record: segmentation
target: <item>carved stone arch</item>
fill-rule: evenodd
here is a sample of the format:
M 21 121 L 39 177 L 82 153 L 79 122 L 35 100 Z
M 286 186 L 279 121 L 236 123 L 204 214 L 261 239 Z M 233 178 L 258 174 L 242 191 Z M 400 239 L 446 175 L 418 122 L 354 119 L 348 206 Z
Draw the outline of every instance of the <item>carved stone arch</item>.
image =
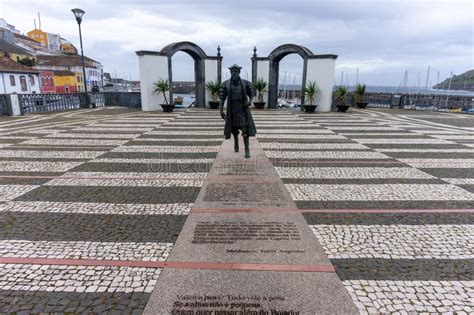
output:
M 153 83 L 160 79 L 167 79 L 172 83 L 173 79 L 172 58 L 174 54 L 181 51 L 186 53 L 192 57 L 194 61 L 195 81 L 195 88 L 196 92 L 195 99 L 195 107 L 206 107 L 206 102 L 207 98 L 205 86 L 207 81 L 216 81 L 221 82 L 222 70 L 222 57 L 220 51 L 220 47 L 217 47 L 217 56 L 209 56 L 197 45 L 188 41 L 171 43 L 159 51 L 137 51 L 136 53 L 139 57 L 142 110 L 147 111 L 160 110 L 164 99 L 164 95 L 158 95 L 153 92 Z M 173 101 L 173 88 L 171 83 L 168 100 Z
M 268 58 L 269 58 L 271 62 L 278 62 L 286 56 L 295 53 L 300 55 L 303 59 L 307 59 L 309 57 L 313 55 L 312 51 L 309 49 L 303 46 L 292 44 L 285 44 L 276 48 L 270 53 Z
M 182 51 L 186 53 L 192 57 L 194 61 L 195 94 L 195 107 L 206 107 L 205 74 L 205 61 L 208 57 L 204 51 L 197 45 L 191 42 L 184 41 L 170 44 L 164 47 L 160 52 L 162 55 L 166 55 L 168 58 L 168 73 L 169 79 L 172 84 L 173 80 L 173 76 L 172 63 L 171 59 L 175 53 Z M 171 83 L 170 94 L 170 99 L 173 100 L 173 88 Z
M 301 105 L 305 103 L 304 94 L 304 90 L 307 80 L 310 82 L 317 82 L 321 90 L 318 110 L 323 111 L 329 111 L 331 107 L 332 91 L 334 76 L 335 61 L 338 56 L 332 54 L 316 55 L 309 49 L 301 45 L 289 44 L 284 44 L 276 48 L 266 57 L 258 57 L 256 47 L 254 47 L 254 53 L 252 57 L 252 81 L 255 82 L 258 77 L 262 78 L 268 82 L 268 92 L 265 96 L 269 108 L 277 108 L 278 96 L 278 87 L 279 63 L 284 57 L 290 54 L 297 54 L 301 56 L 304 62 L 303 67 L 303 71 L 301 96 Z
M 296 54 L 300 55 L 303 59 L 303 75 L 302 82 L 301 101 L 301 105 L 303 105 L 305 101 L 305 96 L 303 91 L 306 84 L 306 77 L 307 61 L 309 57 L 313 55 L 312 51 L 307 48 L 303 46 L 292 44 L 284 44 L 274 49 L 269 55 L 269 77 L 268 100 L 268 106 L 271 108 L 277 108 L 278 94 L 279 70 L 279 64 L 282 59 L 286 56 L 290 54 Z
M 182 41 L 184 42 L 180 42 L 172 43 L 164 47 L 160 52 L 163 54 L 165 54 L 169 57 L 171 57 L 176 53 L 180 51 L 183 51 L 187 53 L 194 59 L 199 59 L 203 60 L 207 58 L 206 54 L 199 46 L 194 43 L 186 41 Z

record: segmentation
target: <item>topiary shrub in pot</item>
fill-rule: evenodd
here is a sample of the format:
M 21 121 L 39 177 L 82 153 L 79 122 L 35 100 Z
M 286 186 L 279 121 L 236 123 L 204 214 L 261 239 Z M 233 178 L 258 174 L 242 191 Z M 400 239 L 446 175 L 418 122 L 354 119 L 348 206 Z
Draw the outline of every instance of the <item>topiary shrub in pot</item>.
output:
M 266 104 L 263 100 L 263 93 L 267 92 L 266 91 L 267 83 L 263 78 L 258 78 L 254 84 L 253 83 L 254 88 L 257 93 L 257 102 L 255 102 L 253 103 L 256 109 L 264 109 L 265 104 Z
M 218 81 L 210 81 L 206 83 L 206 88 L 208 91 L 211 97 L 212 101 L 208 101 L 208 103 L 211 109 L 218 109 L 219 107 L 219 101 L 218 99 L 220 91 L 221 85 Z
M 154 87 L 153 92 L 158 95 L 163 94 L 165 102 L 164 104 L 160 104 L 160 105 L 163 109 L 164 112 L 172 112 L 174 109 L 175 105 L 173 104 L 169 104 L 166 95 L 170 90 L 170 84 L 169 80 L 168 80 L 161 79 L 154 83 L 153 82 Z
M 367 107 L 368 103 L 369 102 L 364 102 L 364 98 L 366 90 L 366 85 L 364 84 L 357 84 L 356 88 L 354 91 L 355 100 L 358 108 L 363 109 Z
M 335 99 L 336 101 L 336 105 L 338 109 L 338 112 L 345 112 L 351 107 L 348 105 L 346 105 L 346 97 L 348 93 L 348 88 L 345 86 L 338 86 L 334 92 Z
M 305 104 L 303 106 L 305 112 L 310 113 L 314 113 L 318 105 L 316 104 L 315 103 L 317 98 L 321 93 L 322 92 L 320 88 L 317 84 L 316 82 L 310 82 L 304 87 L 304 92 L 306 100 Z

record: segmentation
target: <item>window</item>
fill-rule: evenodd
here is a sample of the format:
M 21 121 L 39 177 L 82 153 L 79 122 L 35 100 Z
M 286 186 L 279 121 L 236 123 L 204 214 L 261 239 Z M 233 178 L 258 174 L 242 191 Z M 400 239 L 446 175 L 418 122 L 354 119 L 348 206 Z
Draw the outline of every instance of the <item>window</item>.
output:
M 12 75 L 10 75 L 10 85 L 12 86 L 16 86 L 15 77 Z
M 33 86 L 35 85 L 35 80 L 33 75 L 29 75 L 30 84 Z
M 20 79 L 21 91 L 25 91 L 29 90 L 27 88 L 27 82 L 25 76 L 20 76 Z

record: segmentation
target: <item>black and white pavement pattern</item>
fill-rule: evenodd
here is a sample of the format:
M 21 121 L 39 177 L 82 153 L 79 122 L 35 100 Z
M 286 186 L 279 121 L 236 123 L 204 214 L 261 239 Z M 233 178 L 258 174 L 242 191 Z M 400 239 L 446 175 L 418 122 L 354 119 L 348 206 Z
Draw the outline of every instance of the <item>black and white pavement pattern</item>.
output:
M 223 138 L 222 134 L 223 122 L 215 112 L 207 111 L 163 113 L 146 113 L 122 108 L 103 108 L 97 109 L 0 119 L 0 258 L 83 259 L 102 261 L 166 261 L 213 162 Z M 161 273 L 161 268 L 97 266 L 16 264 L 0 264 L 0 313 L 101 313 L 108 312 L 141 314 Z M 210 124 L 218 128 L 219 132 L 211 132 L 205 127 Z
M 305 216 L 315 236 L 322 245 L 349 293 L 362 314 L 402 314 L 423 313 L 470 314 L 474 312 L 474 191 L 474 149 L 472 140 L 474 136 L 474 116 L 439 113 L 421 114 L 409 111 L 352 110 L 348 113 L 286 114 L 293 127 L 268 127 L 275 117 L 268 113 L 262 113 L 258 119 L 266 124 L 258 124 L 260 142 L 298 207 L 302 209 L 316 209 L 321 212 L 305 212 Z M 455 210 L 460 212 L 441 211 L 444 209 Z M 333 135 L 324 138 L 320 135 Z
M 263 110 L 253 112 L 258 131 L 257 138 L 322 246 L 361 313 L 442 313 L 471 314 L 474 310 L 474 117 L 458 114 L 387 110 L 352 110 L 347 113 L 304 114 L 297 112 Z M 77 259 L 144 261 L 166 261 L 222 143 L 223 122 L 216 111 L 196 110 L 169 113 L 145 112 L 122 108 L 102 108 L 0 119 L 0 257 L 16 258 Z M 0 313 L 142 313 L 161 272 L 161 268 L 22 264 L 0 264 Z

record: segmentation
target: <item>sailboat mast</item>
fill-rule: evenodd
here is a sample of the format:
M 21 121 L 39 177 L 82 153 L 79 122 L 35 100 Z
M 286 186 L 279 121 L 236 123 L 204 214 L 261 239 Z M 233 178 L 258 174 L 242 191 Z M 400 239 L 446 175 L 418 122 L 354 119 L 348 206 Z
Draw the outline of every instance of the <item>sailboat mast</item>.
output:
M 445 107 L 447 107 L 448 103 L 449 96 L 450 92 L 451 84 L 453 77 L 453 71 L 451 71 L 450 78 L 448 85 L 448 89 L 446 97 L 446 100 Z
M 425 90 L 429 89 L 428 88 L 429 79 L 430 73 L 430 66 L 428 66 L 426 79 Z
M 293 79 L 293 89 L 292 96 L 293 100 L 295 98 L 296 84 L 296 74 Z

